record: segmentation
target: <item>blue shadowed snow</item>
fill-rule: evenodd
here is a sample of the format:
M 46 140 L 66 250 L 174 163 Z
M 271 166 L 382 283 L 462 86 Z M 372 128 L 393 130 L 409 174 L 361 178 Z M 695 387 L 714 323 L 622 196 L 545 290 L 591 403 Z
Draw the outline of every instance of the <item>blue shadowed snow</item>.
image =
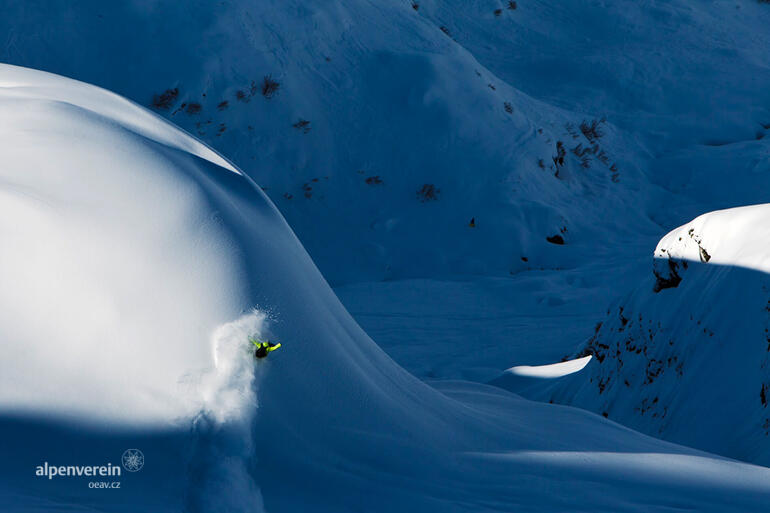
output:
M 715 261 L 690 265 L 680 286 L 653 293 L 663 234 L 707 211 L 765 202 L 770 124 L 770 8 L 756 0 L 658 3 L 578 1 L 469 2 L 422 0 L 376 3 L 365 1 L 158 2 L 8 3 L 0 20 L 0 60 L 85 81 L 4 65 L 0 68 L 0 452 L 0 509 L 11 511 L 603 511 L 761 511 L 770 500 L 769 469 L 700 452 L 688 446 L 755 463 L 767 464 L 767 292 L 762 208 L 750 219 L 728 213 L 721 228 L 696 233 Z M 118 464 L 124 449 L 144 450 L 146 468 L 121 477 L 121 490 L 89 490 L 87 478 L 35 478 L 37 464 Z M 549 364 L 593 353 L 585 368 L 559 377 L 523 377 L 508 369 Z M 256 365 L 246 339 L 253 334 L 282 341 L 282 349 Z M 699 253 L 685 229 L 683 251 L 676 258 L 698 263 Z M 266 76 L 279 85 L 272 95 L 262 95 Z M 593 411 L 544 403 L 553 400 Z

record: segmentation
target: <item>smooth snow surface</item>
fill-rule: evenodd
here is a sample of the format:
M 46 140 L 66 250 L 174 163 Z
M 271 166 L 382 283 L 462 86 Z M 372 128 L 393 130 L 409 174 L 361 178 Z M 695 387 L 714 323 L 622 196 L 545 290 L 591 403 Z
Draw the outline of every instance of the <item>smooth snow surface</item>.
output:
M 544 386 L 543 380 L 550 381 L 561 379 L 579 372 L 585 368 L 593 357 L 589 355 L 583 357 L 556 363 L 534 366 L 524 365 L 520 366 L 516 366 L 506 370 L 500 375 L 489 381 L 490 384 L 518 393 L 526 394 L 529 387 L 540 387 Z
M 661 262 L 669 259 L 708 263 L 717 265 L 736 266 L 770 274 L 770 249 L 767 244 L 770 239 L 770 205 L 755 205 L 729 209 L 703 214 L 691 222 L 672 231 L 662 238 L 655 249 L 655 258 Z
M 235 237 L 224 226 L 210 189 L 201 185 L 202 169 L 209 168 L 236 176 L 226 162 L 209 149 L 148 112 L 106 91 L 43 73 L 5 66 L 0 81 L 0 151 L 4 157 L 0 169 L 0 235 L 4 249 L 0 254 L 0 323 L 9 344 L 0 345 L 0 359 L 7 364 L 0 375 L 0 403 L 6 409 L 56 412 L 132 422 L 172 421 L 175 417 L 193 415 L 201 406 L 197 395 L 179 396 L 179 379 L 192 371 L 206 372 L 210 365 L 210 335 L 223 319 L 238 315 L 238 297 L 243 297 L 242 264 L 231 256 Z
M 115 98 L 82 83 L 2 65 L 0 77 L 7 82 L 43 83 L 63 91 L 52 97 L 0 102 L 3 136 L 3 240 L 3 328 L 2 389 L 0 499 L 4 512 L 59 508 L 71 511 L 453 511 L 546 510 L 669 511 L 672 505 L 702 511 L 748 511 L 770 501 L 770 471 L 655 440 L 574 408 L 529 402 L 498 388 L 463 382 L 438 382 L 432 387 L 412 377 L 386 356 L 347 314 L 275 208 L 249 179 L 184 149 L 148 137 L 149 131 L 131 129 L 113 109 L 98 110 Z M 36 478 L 32 472 L 38 463 L 75 464 L 114 461 L 129 446 L 144 450 L 145 469 L 122 476 L 121 490 L 89 490 L 86 478 Z M 252 334 L 281 340 L 283 348 L 266 360 L 255 363 L 247 337 Z M 89 111 L 61 99 L 67 90 L 91 97 Z M 667 472 L 673 461 L 689 474 Z M 185 139 L 182 133 L 169 133 L 162 140 Z
M 511 368 L 506 371 L 514 375 L 528 377 L 553 378 L 562 377 L 582 370 L 588 363 L 593 356 L 589 355 L 584 357 L 568 361 L 538 366 L 516 366 Z

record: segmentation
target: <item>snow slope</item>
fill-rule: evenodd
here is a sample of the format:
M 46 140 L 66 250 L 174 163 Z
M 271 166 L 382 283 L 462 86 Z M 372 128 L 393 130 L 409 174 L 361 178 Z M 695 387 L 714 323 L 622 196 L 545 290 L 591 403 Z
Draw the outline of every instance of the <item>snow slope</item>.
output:
M 603 110 L 566 111 L 527 96 L 468 50 L 459 34 L 449 38 L 431 18 L 428 3 L 415 11 L 408 0 L 382 3 L 354 0 L 313 3 L 298 1 L 164 2 L 85 2 L 45 6 L 46 31 L 38 30 L 42 10 L 33 2 L 12 5 L 0 26 L 9 36 L 0 47 L 0 61 L 46 70 L 106 87 L 155 110 L 226 155 L 258 183 L 286 217 L 324 273 L 334 285 L 407 278 L 444 278 L 459 275 L 505 276 L 530 268 L 569 268 L 597 250 L 592 242 L 610 230 L 621 240 L 658 232 L 637 192 L 651 188 L 640 174 L 646 151 L 635 139 L 618 131 L 611 118 L 598 125 L 602 136 L 591 141 L 578 131 L 581 121 L 600 120 Z M 269 99 L 262 94 L 263 78 L 269 76 L 281 85 Z M 577 148 L 592 160 L 587 170 L 570 150 Z M 565 239 L 572 251 L 546 241 L 557 234 Z M 560 140 L 566 154 L 563 164 L 555 165 Z M 629 209 L 623 218 L 606 217 L 605 212 Z M 450 4 L 460 17 L 468 8 Z M 177 91 L 165 102 L 160 100 L 165 91 Z
M 602 336 L 616 340 L 633 298 L 647 314 L 683 341 L 681 351 L 700 346 L 698 331 L 682 327 L 689 314 L 722 326 L 725 341 L 746 330 L 746 341 L 766 326 L 752 308 L 720 318 L 708 306 L 730 297 L 763 305 L 763 292 L 748 300 L 725 279 L 705 289 L 689 284 L 653 296 L 648 254 L 664 232 L 704 212 L 766 201 L 770 116 L 768 8 L 755 0 L 693 2 L 526 1 L 511 11 L 504 2 L 408 1 L 379 4 L 363 0 L 224 2 L 8 2 L 0 19 L 0 61 L 52 71 L 107 87 L 173 121 L 236 163 L 277 205 L 349 310 L 381 347 L 419 378 L 455 378 L 489 382 L 507 367 L 546 364 L 580 352 L 600 320 Z M 94 214 L 83 229 L 79 213 L 63 219 L 61 228 L 20 199 L 37 187 L 35 173 L 3 203 L 8 240 L 26 256 L 3 255 L 8 284 L 35 283 L 0 313 L 13 337 L 28 341 L 32 351 L 3 348 L 12 359 L 25 363 L 1 376 L 0 401 L 16 411 L 74 412 L 79 419 L 168 427 L 202 409 L 217 425 L 262 400 L 250 387 L 263 378 L 239 366 L 239 349 L 213 332 L 273 329 L 247 313 L 268 302 L 248 279 L 238 223 L 220 217 L 217 199 L 181 184 L 166 160 L 154 165 L 158 152 L 178 154 L 213 167 L 235 168 L 205 146 L 121 100 L 95 102 L 93 93 L 50 85 L 41 77 L 34 87 L 6 87 L 6 95 L 57 101 L 48 107 L 88 111 L 76 144 L 45 143 L 57 157 L 34 152 L 34 168 L 44 175 L 59 161 L 79 162 L 77 178 L 44 193 L 64 202 L 95 174 L 88 166 L 112 169 L 117 146 L 142 157 L 127 176 L 92 188 L 123 191 L 116 200 L 88 206 Z M 754 411 L 765 379 L 741 351 L 718 356 L 731 365 L 694 373 L 689 385 L 676 392 L 682 420 L 673 428 L 648 418 L 647 359 L 633 364 L 641 373 L 625 411 L 605 407 L 606 391 L 579 404 L 652 434 L 752 461 L 761 461 L 765 419 Z M 715 375 L 731 381 L 736 374 L 735 389 L 717 390 L 737 415 L 716 427 L 692 430 L 687 415 L 700 418 L 712 403 L 700 391 Z M 102 357 L 104 339 L 118 343 L 110 384 L 90 389 L 77 357 Z M 133 359 L 135 339 L 166 350 L 167 374 Z M 66 290 L 87 289 L 74 295 L 90 313 L 73 315 L 47 289 Z M 66 385 L 45 387 L 23 366 L 30 362 Z M 52 338 L 83 346 L 71 360 L 51 350 Z M 26 254 L 51 253 L 52 242 L 67 259 L 40 258 L 30 273 Z M 29 133 L 25 120 L 37 111 L 11 107 L 7 116 Z M 17 229 L 16 218 L 33 218 L 44 239 Z M 39 334 L 39 311 L 52 312 L 55 333 Z M 271 98 L 261 95 L 262 79 L 269 75 L 281 85 Z M 580 123 L 603 119 L 598 138 L 581 133 Z M 14 157 L 30 150 L 16 134 L 5 151 Z M 597 360 L 563 382 L 595 378 Z M 132 214 L 133 198 L 145 198 L 147 190 L 155 191 L 143 212 Z M 171 309 L 175 322 L 150 329 L 158 313 Z M 146 231 L 143 222 L 169 214 L 185 225 L 155 223 Z M 127 233 L 108 235 L 114 207 Z M 211 218 L 197 239 L 191 232 L 201 212 Z M 78 262 L 88 262 L 99 274 L 88 279 L 77 272 Z M 558 142 L 565 144 L 565 162 L 555 177 Z M 136 254 L 160 239 L 168 242 L 145 258 Z M 160 255 L 173 255 L 164 269 L 147 269 Z M 216 450 L 253 454 L 249 448 L 225 443 Z M 125 127 L 110 136 L 95 119 Z M 167 169 L 161 187 L 147 169 Z M 747 271 L 747 290 L 764 280 Z M 164 283 L 173 281 L 158 292 L 136 283 Z M 64 134 L 76 123 L 49 123 Z M 730 420 L 740 426 L 738 434 L 724 434 Z M 104 151 L 82 149 L 92 137 Z M 157 146 L 150 158 L 139 142 Z M 220 437 L 203 429 L 197 440 Z M 91 233 L 102 233 L 103 244 L 90 241 Z M 124 299 L 106 301 L 118 287 Z M 566 245 L 547 242 L 558 234 Z M 696 263 L 688 275 L 701 276 Z
M 770 500 L 770 471 L 654 440 L 577 409 L 529 402 L 493 387 L 461 382 L 422 383 L 389 359 L 345 311 L 277 210 L 253 182 L 207 148 L 148 112 L 104 90 L 44 73 L 4 65 L 0 67 L 3 220 L 2 287 L 2 316 L 0 441 L 4 462 L 0 475 L 0 503 L 5 511 L 37 511 L 58 508 L 70 511 L 361 511 L 483 511 L 502 510 L 669 511 L 673 506 L 704 511 L 756 511 Z M 81 478 L 40 479 L 32 472 L 41 461 L 74 464 L 113 460 L 128 446 L 145 451 L 145 469 L 123 477 L 121 490 L 91 490 Z M 254 365 L 245 336 L 249 333 L 278 338 L 285 346 L 268 360 Z
M 204 369 L 211 355 L 202 343 L 227 312 L 237 311 L 235 300 L 244 294 L 238 273 L 221 254 L 235 243 L 208 205 L 207 193 L 183 174 L 201 174 L 199 160 L 226 175 L 241 176 L 239 172 L 213 151 L 160 119 L 113 94 L 24 69 L 4 67 L 2 79 L 2 196 L 2 238 L 5 249 L 0 256 L 0 276 L 5 288 L 1 320 L 4 336 L 16 343 L 3 345 L 3 360 L 10 363 L 0 378 L 0 400 L 5 408 L 59 410 L 141 421 L 192 413 L 199 405 L 179 403 L 175 395 L 179 377 L 192 367 Z M 145 362 L 132 357 L 140 346 L 156 348 L 157 357 Z M 93 365 L 105 358 L 117 364 L 103 367 Z M 94 371 L 105 386 L 93 387 Z M 166 322 L 157 323 L 158 312 L 165 312 Z
M 660 275 L 671 269 L 665 261 L 697 261 L 719 265 L 740 267 L 766 273 L 770 272 L 770 255 L 766 242 L 770 233 L 766 225 L 769 210 L 765 204 L 730 209 L 704 214 L 687 224 L 672 231 L 662 238 L 655 250 L 655 263 Z
M 755 0 L 649 2 L 584 0 L 519 2 L 515 11 L 499 0 L 468 2 L 423 0 L 376 3 L 360 0 L 342 0 L 311 4 L 297 1 L 196 2 L 83 2 L 63 4 L 12 3 L 1 21 L 0 60 L 63 74 L 112 89 L 172 120 L 233 160 L 265 189 L 329 280 L 367 328 L 387 350 L 419 375 L 429 366 L 440 375 L 487 380 L 511 364 L 546 364 L 572 350 L 607 306 L 646 273 L 646 256 L 662 233 L 706 211 L 765 201 L 768 111 L 768 8 Z M 448 355 L 444 348 L 464 321 L 453 315 L 455 300 L 441 301 L 445 291 L 459 289 L 469 302 L 488 302 L 488 277 L 511 279 L 494 310 L 503 312 L 494 326 L 480 313 L 469 324 L 489 326 L 489 351 Z M 429 330 L 397 312 L 381 322 L 376 315 L 396 287 L 425 304 L 453 326 Z M 532 287 L 545 298 L 529 317 L 543 322 L 535 330 L 513 330 L 507 320 L 527 305 Z M 605 118 L 598 141 L 589 141 L 579 130 L 580 123 Z M 262 79 L 269 75 L 281 85 L 270 99 L 261 96 Z M 558 140 L 567 153 L 559 178 L 554 177 Z M 433 183 L 439 199 L 422 202 L 417 193 Z M 435 341 L 412 348 L 414 330 Z M 168 103 L 153 101 L 168 90 L 178 92 Z M 548 243 L 555 234 L 564 237 L 565 246 Z M 487 340 L 473 332 L 474 344 Z
M 767 410 L 770 394 L 768 318 L 770 255 L 767 250 L 769 205 L 764 204 L 707 213 L 672 231 L 661 239 L 656 249 L 653 272 L 636 289 L 610 308 L 606 319 L 597 325 L 595 334 L 583 346 L 580 353 L 595 355 L 583 373 L 533 392 L 532 396 L 583 407 L 650 434 L 729 456 L 766 465 L 770 462 L 770 415 Z
M 602 147 L 622 156 L 644 176 L 630 186 L 623 171 L 617 188 L 631 188 L 634 196 L 619 208 L 595 198 L 603 215 L 593 218 L 582 197 L 570 204 L 604 229 L 596 236 L 567 238 L 563 258 L 552 268 L 536 256 L 509 277 L 471 281 L 467 276 L 450 281 L 412 280 L 381 284 L 349 284 L 335 289 L 370 335 L 407 369 L 424 378 L 449 377 L 491 382 L 534 398 L 561 401 L 585 407 L 655 436 L 765 464 L 767 427 L 761 393 L 766 377 L 756 367 L 764 364 L 765 299 L 761 291 L 754 300 L 740 295 L 738 282 L 763 283 L 764 275 L 738 271 L 705 287 L 700 281 L 687 294 L 672 290 L 653 296 L 649 255 L 662 235 L 697 215 L 714 210 L 767 202 L 770 155 L 770 74 L 769 8 L 758 1 L 666 2 L 601 1 L 518 2 L 516 10 L 507 9 L 507 2 L 418 1 L 420 16 L 448 29 L 454 40 L 500 80 L 540 102 L 585 115 L 586 119 L 606 117 L 616 138 Z M 610 346 L 605 362 L 592 362 L 586 370 L 555 384 L 502 372 L 507 367 L 547 364 L 582 355 L 587 343 Z M 722 362 L 717 370 L 695 368 L 684 387 L 674 378 L 677 366 L 669 356 L 688 359 L 690 351 L 702 352 L 704 335 L 697 321 L 724 326 L 722 337 L 728 345 L 750 343 L 752 349 L 709 353 L 710 362 Z M 757 260 L 747 267 L 763 267 L 762 232 L 752 220 L 754 230 L 738 230 L 726 243 Z M 634 356 L 651 333 L 635 319 L 639 312 L 656 326 L 658 356 Z M 647 372 L 657 373 L 661 358 L 671 377 L 647 384 Z M 739 255 L 719 248 L 728 265 L 747 265 Z M 658 224 L 652 237 L 636 216 L 647 217 Z M 687 237 L 689 258 L 700 261 L 697 246 Z M 728 299 L 755 305 L 737 313 Z M 689 419 L 701 419 L 710 426 L 694 429 Z M 538 393 L 543 386 L 558 387 L 559 394 Z M 632 343 L 623 322 L 635 325 Z M 725 290 L 727 280 L 737 280 L 728 294 Z M 629 373 L 628 386 L 616 377 Z M 598 322 L 603 322 L 597 338 L 592 339 Z M 688 327 L 685 321 L 692 314 L 696 321 Z M 666 272 L 667 260 L 655 264 Z M 719 240 L 726 239 L 725 229 L 719 230 Z M 717 404 L 721 415 L 711 418 Z M 675 407 L 678 421 L 670 420 Z
M 0 60 L 70 76 L 108 88 L 151 108 L 220 151 L 256 180 L 286 218 L 328 280 L 377 341 L 416 374 L 488 381 L 510 365 L 552 363 L 588 337 L 607 305 L 646 275 L 648 249 L 669 229 L 706 211 L 762 201 L 767 145 L 768 108 L 768 9 L 754 0 L 699 2 L 676 0 L 669 2 L 604 1 L 519 2 L 515 11 L 499 0 L 468 2 L 423 0 L 377 3 L 361 0 L 184 2 L 83 2 L 42 6 L 35 2 L 13 3 L 1 21 Z M 496 312 L 495 317 L 472 305 L 472 319 L 446 291 Z M 269 99 L 262 95 L 262 80 L 269 75 L 281 85 Z M 580 124 L 601 119 L 598 138 L 581 133 Z M 556 178 L 557 142 L 564 144 L 565 162 Z M 485 351 L 445 350 L 467 340 Z M 401 308 L 388 299 L 395 292 L 411 300 Z M 427 308 L 431 321 L 422 322 L 411 313 Z M 725 165 L 730 167 L 730 187 L 722 187 Z M 435 196 L 417 195 L 429 183 Z M 566 245 L 547 242 L 558 234 Z
M 686 0 L 661 2 L 566 0 L 557 4 L 542 0 L 519 1 L 515 10 L 508 9 L 508 2 L 478 2 L 471 6 L 461 0 L 421 0 L 419 12 L 437 25 L 445 25 L 457 40 L 486 67 L 510 85 L 549 104 L 573 111 L 607 117 L 613 124 L 641 139 L 653 158 L 686 148 L 750 141 L 765 133 L 770 122 L 770 73 L 767 64 L 770 35 L 766 29 L 770 16 L 767 6 L 754 0 L 701 2 Z M 649 166 L 650 175 L 657 174 L 654 166 Z

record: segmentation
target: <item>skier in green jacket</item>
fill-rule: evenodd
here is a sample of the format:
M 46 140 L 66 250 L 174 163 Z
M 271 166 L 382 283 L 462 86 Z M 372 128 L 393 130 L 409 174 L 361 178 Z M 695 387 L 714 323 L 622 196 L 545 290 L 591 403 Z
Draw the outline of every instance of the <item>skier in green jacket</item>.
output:
M 263 342 L 251 336 L 248 341 L 252 342 L 256 347 L 255 352 L 255 357 L 258 359 L 264 358 L 271 352 L 281 347 L 281 343 L 275 343 L 268 341 Z

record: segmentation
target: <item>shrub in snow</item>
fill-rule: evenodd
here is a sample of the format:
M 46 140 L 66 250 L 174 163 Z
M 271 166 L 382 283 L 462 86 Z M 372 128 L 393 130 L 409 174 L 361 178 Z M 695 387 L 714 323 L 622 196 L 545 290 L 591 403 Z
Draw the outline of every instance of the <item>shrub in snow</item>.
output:
M 264 97 L 269 99 L 273 97 L 278 91 L 280 87 L 280 83 L 274 80 L 270 75 L 266 75 L 263 79 L 262 86 L 261 90 Z
M 556 146 L 557 151 L 557 155 L 553 157 L 553 161 L 556 167 L 555 176 L 559 177 L 559 172 L 561 168 L 565 163 L 566 151 L 563 141 L 557 141 Z
M 301 118 L 295 123 L 291 125 L 296 129 L 299 130 L 306 134 L 311 130 L 310 123 L 309 121 Z
M 168 110 L 171 106 L 176 100 L 179 94 L 178 87 L 173 89 L 168 89 L 159 95 L 155 95 L 153 98 L 152 104 L 154 108 L 164 110 Z
M 601 130 L 600 125 L 602 121 L 594 119 L 589 122 L 585 120 L 582 121 L 580 125 L 580 130 L 583 135 L 592 143 L 600 139 L 604 134 Z
M 438 196 L 441 190 L 437 188 L 432 184 L 424 184 L 421 188 L 417 193 L 417 195 L 421 202 L 433 201 L 438 199 Z

